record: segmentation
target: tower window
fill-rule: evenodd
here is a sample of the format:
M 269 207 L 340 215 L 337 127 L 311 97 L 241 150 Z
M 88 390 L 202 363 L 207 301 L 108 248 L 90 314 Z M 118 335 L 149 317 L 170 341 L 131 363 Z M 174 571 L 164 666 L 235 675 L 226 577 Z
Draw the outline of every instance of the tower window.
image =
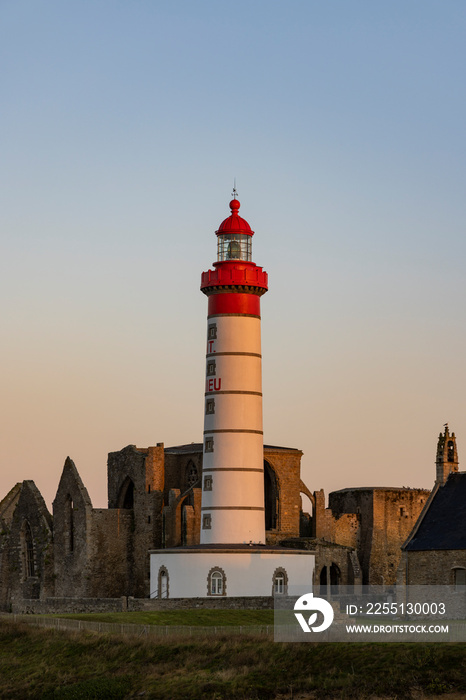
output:
M 212 476 L 210 475 L 208 475 L 204 477 L 204 486 L 203 490 L 206 491 L 212 491 L 212 482 L 213 484 Z
M 208 325 L 208 338 L 209 340 L 213 340 L 217 338 L 217 325 L 218 324 L 214 323 Z
M 213 414 L 215 413 L 215 399 L 207 399 L 206 403 L 206 407 L 205 411 L 206 415 Z
M 205 439 L 205 443 L 204 452 L 206 453 L 215 451 L 214 450 L 214 441 L 213 437 L 210 437 Z
M 212 522 L 211 515 L 209 514 L 205 514 L 204 516 L 203 514 L 202 524 L 202 528 L 205 529 L 211 529 Z
M 447 461 L 450 462 L 454 462 L 454 444 L 452 440 L 448 441 L 447 452 Z
M 206 371 L 207 376 L 215 376 L 216 374 L 216 364 L 215 360 L 210 360 L 207 364 L 207 373 Z

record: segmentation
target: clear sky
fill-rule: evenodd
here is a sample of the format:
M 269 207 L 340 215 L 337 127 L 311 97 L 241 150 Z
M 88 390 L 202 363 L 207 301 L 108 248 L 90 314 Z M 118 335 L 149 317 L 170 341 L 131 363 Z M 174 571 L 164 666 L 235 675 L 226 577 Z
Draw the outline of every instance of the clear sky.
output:
M 303 478 L 311 490 L 365 486 L 433 486 L 436 439 L 445 422 L 457 433 L 459 456 L 466 458 L 465 198 L 466 4 L 463 0 L 287 0 L 175 0 L 36 0 L 3 0 L 0 4 L 0 87 L 1 385 L 0 495 L 20 480 L 33 479 L 50 506 L 67 454 L 73 458 L 96 508 L 106 506 L 106 455 L 129 444 L 170 446 L 202 440 L 206 299 L 199 291 L 200 275 L 215 260 L 215 230 L 226 215 L 235 176 L 243 215 L 254 229 L 253 260 L 268 271 L 270 290 L 262 300 L 264 420 L 265 442 L 303 449 Z

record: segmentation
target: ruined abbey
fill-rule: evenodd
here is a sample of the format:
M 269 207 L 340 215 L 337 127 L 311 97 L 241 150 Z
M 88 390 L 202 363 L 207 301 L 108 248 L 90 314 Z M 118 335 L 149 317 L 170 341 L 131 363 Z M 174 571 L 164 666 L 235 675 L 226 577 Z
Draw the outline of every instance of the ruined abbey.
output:
M 50 514 L 35 483 L 27 480 L 15 485 L 0 503 L 0 607 L 4 610 L 68 610 L 70 599 L 88 601 L 90 608 L 101 601 L 128 598 L 142 599 L 150 597 L 149 551 L 160 548 L 199 544 L 201 522 L 202 444 L 190 444 L 166 448 L 161 444 L 141 449 L 131 445 L 108 456 L 108 509 L 95 509 L 72 460 L 67 457 Z M 394 584 L 403 546 L 430 496 L 428 490 L 403 488 L 347 488 L 330 494 L 326 508 L 324 491 L 310 491 L 300 478 L 302 452 L 297 449 L 264 445 L 264 489 L 267 544 L 314 550 L 316 557 L 314 584 Z M 437 478 L 458 470 L 458 461 L 455 436 L 447 428 L 439 443 L 451 446 L 437 453 Z
M 301 450 L 263 444 L 260 325 L 260 298 L 268 289 L 268 274 L 252 262 L 252 228 L 238 213 L 240 206 L 235 189 L 230 213 L 217 230 L 217 262 L 201 278 L 201 289 L 208 298 L 204 442 L 165 448 L 162 442 L 144 449 L 131 445 L 108 455 L 108 509 L 95 509 L 73 461 L 67 457 L 50 514 L 33 480 L 16 484 L 0 503 L 0 609 L 16 611 L 62 611 L 70 609 L 128 606 L 130 601 L 170 597 L 169 574 L 165 561 L 170 553 L 179 560 L 190 548 L 202 545 L 211 553 L 231 545 L 243 551 L 255 546 L 254 562 L 277 557 L 310 562 L 300 579 L 308 588 L 360 584 L 394 586 L 402 560 L 406 577 L 415 576 L 416 566 L 408 566 L 418 558 L 427 572 L 432 570 L 431 557 L 425 554 L 432 539 L 432 517 L 424 517 L 431 505 L 448 518 L 447 497 L 452 491 L 462 503 L 463 480 L 458 478 L 458 460 L 455 437 L 446 427 L 438 442 L 435 499 L 424 489 L 379 487 L 343 489 L 329 494 L 327 507 L 323 490 L 310 490 L 301 479 Z M 215 566 L 199 584 L 194 595 L 225 595 L 227 577 L 216 561 Z M 289 574 L 278 561 L 269 583 L 264 583 L 264 597 L 285 592 Z M 229 580 L 229 591 L 234 577 L 243 584 L 238 598 L 251 596 L 251 582 L 247 583 L 246 569 L 238 565 Z M 189 561 L 179 566 L 177 580 L 189 578 Z M 151 581 L 150 557 L 163 557 Z M 464 561 L 464 556 L 454 554 L 452 570 L 464 571 L 455 561 Z M 187 583 L 178 597 L 183 600 L 193 594 Z M 204 562 L 206 549 L 195 560 L 189 553 L 192 577 L 194 561 Z M 439 546 L 444 540 L 451 549 L 456 542 L 436 537 Z M 220 580 L 210 579 L 212 571 Z

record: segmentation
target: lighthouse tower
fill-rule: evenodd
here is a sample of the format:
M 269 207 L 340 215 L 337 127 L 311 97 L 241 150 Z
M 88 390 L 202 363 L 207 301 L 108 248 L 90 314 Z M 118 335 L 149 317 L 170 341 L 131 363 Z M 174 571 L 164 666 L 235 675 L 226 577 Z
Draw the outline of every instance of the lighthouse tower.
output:
M 265 530 L 260 321 L 260 298 L 267 290 L 267 274 L 252 261 L 252 231 L 248 223 L 239 216 L 240 203 L 234 190 L 233 199 L 230 203 L 231 215 L 223 221 L 217 231 L 217 259 L 212 270 L 202 273 L 201 290 L 208 298 L 208 309 L 205 389 L 200 544 L 151 551 L 151 597 L 161 596 L 161 590 L 172 598 L 246 597 L 279 595 L 301 586 L 299 594 L 309 591 L 312 586 L 315 557 L 314 551 L 266 545 Z
M 267 274 L 252 261 L 252 238 L 254 234 L 246 220 L 239 216 L 240 203 L 234 190 L 234 198 L 230 203 L 231 215 L 223 221 L 217 231 L 217 260 L 213 265 L 214 269 L 202 273 L 201 290 L 208 298 L 205 403 L 201 530 L 201 545 L 244 543 L 265 544 L 262 402 L 260 321 L 260 298 L 267 290 Z

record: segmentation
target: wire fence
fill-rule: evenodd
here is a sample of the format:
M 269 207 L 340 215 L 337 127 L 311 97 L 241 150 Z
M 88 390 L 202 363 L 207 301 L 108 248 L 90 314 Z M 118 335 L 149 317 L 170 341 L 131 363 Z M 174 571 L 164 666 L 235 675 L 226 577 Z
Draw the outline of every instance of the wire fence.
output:
M 66 631 L 89 631 L 99 633 L 128 636 L 165 638 L 176 637 L 238 636 L 243 635 L 269 637 L 273 637 L 274 625 L 205 626 L 159 625 L 152 625 L 116 623 L 63 618 L 45 617 L 34 615 L 11 614 L 0 615 L 0 620 L 15 622 L 21 622 L 40 627 Z

